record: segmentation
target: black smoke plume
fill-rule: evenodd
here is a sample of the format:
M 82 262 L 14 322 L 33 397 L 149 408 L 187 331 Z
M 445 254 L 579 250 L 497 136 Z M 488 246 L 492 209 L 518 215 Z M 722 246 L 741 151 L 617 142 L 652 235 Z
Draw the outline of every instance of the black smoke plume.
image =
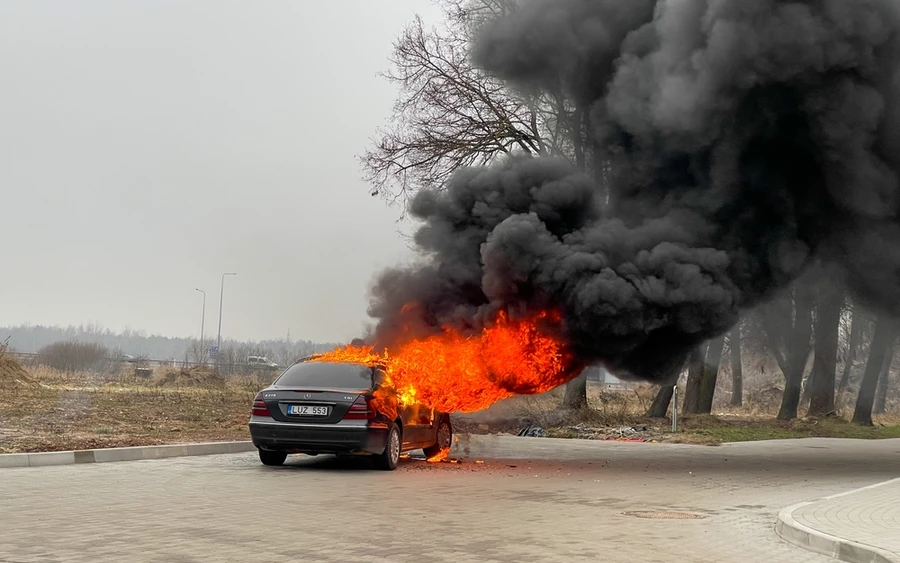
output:
M 700 342 L 729 330 L 743 309 L 757 305 L 794 281 L 816 260 L 836 266 L 856 298 L 885 311 L 900 312 L 900 202 L 897 173 L 900 168 L 900 2 L 893 0 L 531 0 L 511 14 L 485 25 L 472 51 L 478 64 L 520 89 L 563 92 L 588 113 L 594 153 L 613 165 L 605 185 L 562 162 L 543 158 L 515 158 L 492 167 L 459 170 L 444 192 L 422 192 L 412 201 L 411 214 L 423 222 L 414 239 L 426 256 L 421 266 L 385 272 L 376 282 L 370 314 L 380 321 L 375 336 L 385 342 L 446 324 L 475 329 L 498 308 L 517 314 L 553 307 L 562 311 L 564 337 L 582 362 L 601 362 L 622 376 L 661 381 Z M 601 206 L 607 192 L 612 203 Z

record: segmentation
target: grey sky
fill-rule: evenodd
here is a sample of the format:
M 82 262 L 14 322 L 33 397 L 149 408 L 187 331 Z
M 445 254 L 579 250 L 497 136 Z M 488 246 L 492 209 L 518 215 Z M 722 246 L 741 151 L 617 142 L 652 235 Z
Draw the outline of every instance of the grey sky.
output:
M 395 91 L 376 73 L 386 69 L 392 41 L 416 12 L 435 19 L 437 10 L 423 0 L 337 1 L 48 1 L 0 2 L 0 183 L 2 187 L 0 323 L 64 324 L 97 321 L 116 331 L 126 326 L 171 335 L 198 334 L 201 297 L 193 288 L 207 290 L 207 335 L 215 335 L 220 273 L 234 270 L 240 275 L 226 280 L 223 334 L 236 338 L 294 337 L 320 340 L 347 339 L 358 334 L 366 319 L 367 289 L 374 272 L 411 256 L 397 232 L 399 211 L 368 195 L 354 158 L 389 114 Z

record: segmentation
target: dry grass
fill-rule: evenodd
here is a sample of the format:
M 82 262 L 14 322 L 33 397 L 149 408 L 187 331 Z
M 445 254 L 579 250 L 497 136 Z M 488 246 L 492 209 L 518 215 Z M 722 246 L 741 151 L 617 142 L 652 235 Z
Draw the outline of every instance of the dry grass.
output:
M 149 377 L 138 376 L 133 369 L 116 374 L 66 373 L 40 367 L 25 370 L 0 351 L 0 452 L 47 451 L 187 442 L 248 439 L 246 425 L 250 402 L 257 391 L 271 383 L 276 374 L 251 374 L 222 378 L 208 370 L 181 371 L 157 367 Z M 459 433 L 517 432 L 526 426 L 542 427 L 549 436 L 592 439 L 633 439 L 706 444 L 734 441 L 821 436 L 856 438 L 900 437 L 900 415 L 894 402 L 892 414 L 876 417 L 876 427 L 868 428 L 848 423 L 843 418 L 781 422 L 774 420 L 774 407 L 765 392 L 749 395 L 747 408 L 719 407 L 713 416 L 682 417 L 678 434 L 670 433 L 670 421 L 648 419 L 643 415 L 656 393 L 652 386 L 640 385 L 626 391 L 609 391 L 590 384 L 588 407 L 574 411 L 561 409 L 562 389 L 542 395 L 513 397 L 475 415 L 453 416 L 456 429 Z
M 551 427 L 563 425 L 589 424 L 607 426 L 619 426 L 632 423 L 636 420 L 641 419 L 653 398 L 653 389 L 649 386 L 641 385 L 626 391 L 610 391 L 589 385 L 588 404 L 585 408 L 574 411 L 561 409 L 562 397 L 560 393 L 520 397 L 518 404 L 518 414 L 527 424 L 543 427 Z
M 270 382 L 251 376 L 222 379 L 215 375 L 191 373 L 170 375 L 168 370 L 161 370 L 151 378 L 142 378 L 129 371 L 116 375 L 101 375 L 86 373 L 64 373 L 39 367 L 27 375 L 37 385 L 4 390 L 0 395 L 0 452 L 51 451 L 186 442 L 248 439 L 246 424 L 253 395 Z
M 649 385 L 638 385 L 628 391 L 607 391 L 589 385 L 589 405 L 581 410 L 561 409 L 562 395 L 555 392 L 533 397 L 516 397 L 507 402 L 503 411 L 489 416 L 476 416 L 456 422 L 467 432 L 517 432 L 524 427 L 539 427 L 552 437 L 613 440 L 630 439 L 649 441 L 716 445 L 725 442 L 812 437 L 871 438 L 900 438 L 900 417 L 895 413 L 876 417 L 876 427 L 866 427 L 849 423 L 845 418 L 803 419 L 787 422 L 774 420 L 780 400 L 772 405 L 767 393 L 759 394 L 765 402 L 749 400 L 746 408 L 721 407 L 712 415 L 680 417 L 678 433 L 671 433 L 671 420 L 649 419 L 644 415 L 657 390 Z

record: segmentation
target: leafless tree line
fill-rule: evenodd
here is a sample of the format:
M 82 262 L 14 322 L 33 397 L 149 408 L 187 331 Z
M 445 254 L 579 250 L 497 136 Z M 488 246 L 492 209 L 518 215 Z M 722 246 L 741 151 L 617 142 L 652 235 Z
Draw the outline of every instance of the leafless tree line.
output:
M 856 304 L 840 290 L 799 283 L 785 295 L 746 315 L 728 335 L 705 343 L 694 351 L 684 368 L 685 390 L 682 412 L 700 414 L 712 412 L 715 393 L 725 393 L 720 403 L 740 408 L 745 402 L 748 372 L 759 382 L 757 391 L 777 391 L 780 396 L 777 418 L 784 421 L 796 418 L 804 411 L 810 417 L 838 416 L 841 403 L 851 402 L 853 422 L 871 425 L 873 414 L 885 414 L 890 400 L 898 398 L 898 370 L 895 366 L 898 330 L 895 319 L 872 314 Z M 672 398 L 672 385 L 661 387 L 648 413 L 652 417 L 665 417 Z M 730 372 L 731 381 L 719 381 L 719 375 Z
M 119 348 L 109 348 L 94 342 L 87 342 L 71 339 L 53 343 L 40 348 L 36 354 L 23 357 L 22 363 L 29 365 L 41 365 L 66 373 L 85 372 L 108 374 L 118 373 L 124 364 L 136 367 L 147 367 L 151 361 L 173 362 L 186 367 L 202 365 L 213 367 L 224 374 L 243 373 L 248 370 L 248 357 L 253 356 L 263 356 L 282 367 L 290 366 L 301 358 L 332 348 L 332 344 L 316 344 L 308 341 L 290 342 L 284 341 L 275 346 L 268 346 L 252 343 L 242 343 L 230 342 L 223 346 L 216 358 L 210 358 L 206 344 L 196 340 L 191 342 L 181 361 L 163 358 L 125 357 Z

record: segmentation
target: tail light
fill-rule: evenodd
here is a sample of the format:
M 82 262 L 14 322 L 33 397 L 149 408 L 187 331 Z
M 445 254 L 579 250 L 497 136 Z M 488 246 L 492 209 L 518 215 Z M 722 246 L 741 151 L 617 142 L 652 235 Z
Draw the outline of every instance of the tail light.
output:
M 359 396 L 350 407 L 346 414 L 343 416 L 344 420 L 370 420 L 375 418 L 375 411 L 368 402 L 367 398 L 363 396 Z
M 260 392 L 255 398 L 252 405 L 251 410 L 251 416 L 272 416 L 265 402 L 262 397 Z

